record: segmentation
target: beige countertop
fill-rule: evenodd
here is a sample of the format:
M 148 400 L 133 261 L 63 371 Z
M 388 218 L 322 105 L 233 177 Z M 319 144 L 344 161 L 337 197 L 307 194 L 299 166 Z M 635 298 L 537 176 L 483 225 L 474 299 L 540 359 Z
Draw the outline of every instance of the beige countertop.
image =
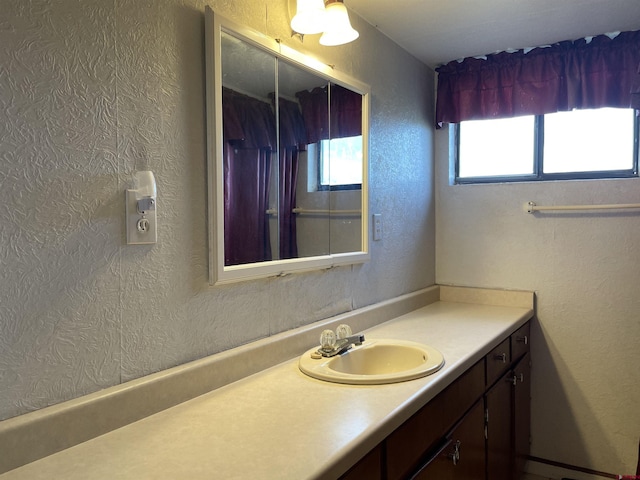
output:
M 372 386 L 356 386 L 328 383 L 308 377 L 299 371 L 295 358 L 85 442 L 0 475 L 1 480 L 100 479 L 271 479 L 334 478 L 345 472 L 348 468 L 450 383 L 533 315 L 532 307 L 484 305 L 441 300 L 366 330 L 367 339 L 392 338 L 421 342 L 440 350 L 445 357 L 445 365 L 439 372 L 424 378 L 395 384 Z

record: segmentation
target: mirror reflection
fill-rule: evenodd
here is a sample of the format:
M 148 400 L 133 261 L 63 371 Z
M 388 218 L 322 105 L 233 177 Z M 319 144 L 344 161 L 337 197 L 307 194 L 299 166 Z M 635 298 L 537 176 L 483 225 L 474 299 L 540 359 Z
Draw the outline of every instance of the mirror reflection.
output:
M 342 79 L 336 81 L 328 74 L 306 67 L 298 53 L 291 61 L 284 55 L 246 38 L 246 29 L 240 35 L 231 28 L 218 26 L 220 60 L 216 73 L 220 90 L 216 92 L 216 135 L 216 183 L 210 191 L 216 191 L 215 216 L 216 240 L 213 244 L 214 282 L 219 282 L 226 272 L 248 270 L 228 281 L 308 268 L 294 259 L 312 259 L 312 269 L 367 260 L 366 213 L 366 144 L 363 123 L 366 113 L 364 91 L 349 87 Z M 248 271 L 259 265 L 265 265 L 264 275 Z M 208 83 L 212 72 L 208 69 Z
M 224 232 L 224 265 L 234 265 L 272 260 L 270 240 L 269 210 L 273 154 L 277 151 L 275 118 L 268 98 L 275 90 L 275 60 L 273 56 L 230 35 L 222 33 L 222 76 L 223 146 Z M 247 61 L 254 67 L 254 74 L 248 75 L 246 69 Z

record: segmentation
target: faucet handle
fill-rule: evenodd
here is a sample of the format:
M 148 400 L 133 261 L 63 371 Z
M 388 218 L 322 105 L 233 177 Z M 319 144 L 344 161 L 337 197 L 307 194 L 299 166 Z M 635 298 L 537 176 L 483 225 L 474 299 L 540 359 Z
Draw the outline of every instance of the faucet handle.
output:
M 336 341 L 336 334 L 332 330 L 326 329 L 321 333 L 320 340 L 321 349 L 329 351 L 335 347 Z
M 351 336 L 352 334 L 352 330 L 349 325 L 344 324 L 342 324 L 337 327 L 336 331 L 336 335 L 338 340 L 346 338 Z

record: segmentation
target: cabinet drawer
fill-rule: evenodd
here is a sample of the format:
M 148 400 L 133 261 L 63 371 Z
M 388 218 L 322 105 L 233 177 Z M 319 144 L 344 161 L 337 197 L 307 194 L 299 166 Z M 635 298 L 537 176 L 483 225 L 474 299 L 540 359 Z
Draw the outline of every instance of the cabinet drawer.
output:
M 387 456 L 387 478 L 391 480 L 405 477 L 413 469 L 427 450 L 443 437 L 484 392 L 484 362 L 477 363 L 391 434 L 386 440 Z
M 528 322 L 521 327 L 515 332 L 511 336 L 511 356 L 514 361 L 518 359 L 528 353 L 530 349 L 530 323 Z
M 507 338 L 490 352 L 486 357 L 486 385 L 489 386 L 493 384 L 501 375 L 507 371 L 511 362 L 510 347 L 510 339 Z

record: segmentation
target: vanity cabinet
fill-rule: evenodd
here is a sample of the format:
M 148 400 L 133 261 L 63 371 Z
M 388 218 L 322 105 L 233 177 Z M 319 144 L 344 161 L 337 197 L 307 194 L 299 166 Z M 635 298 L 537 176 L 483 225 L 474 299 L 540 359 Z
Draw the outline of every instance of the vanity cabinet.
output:
M 509 372 L 502 376 L 487 392 L 485 396 L 486 447 L 487 453 L 487 479 L 510 479 L 512 449 L 511 426 L 513 410 L 511 398 L 512 394 L 511 373 Z
M 530 422 L 530 371 L 529 348 L 530 326 L 528 322 L 509 337 L 509 361 L 506 369 L 500 369 L 496 366 L 501 359 L 495 349 L 486 357 L 487 367 L 487 392 L 485 396 L 485 428 L 487 457 L 487 479 L 519 479 L 529 452 Z M 503 373 L 497 377 L 491 376 L 499 372 Z M 491 372 L 490 365 L 494 367 Z
M 426 462 L 423 468 L 410 477 L 417 480 L 485 480 L 485 447 L 484 426 L 484 404 L 482 400 L 478 400 L 472 408 L 445 438 L 442 449 L 437 449 L 431 459 Z
M 504 480 L 520 478 L 529 448 L 530 422 L 530 362 L 529 349 L 530 327 L 528 322 L 507 338 L 399 427 L 341 478 L 346 479 L 366 478 L 392 480 L 407 479 L 432 480 Z
M 512 447 L 513 445 L 512 462 L 513 478 L 517 478 L 523 472 L 527 457 L 530 452 L 530 438 L 531 430 L 530 426 L 531 410 L 531 367 L 530 346 L 530 321 L 512 335 L 512 356 L 514 360 L 512 383 L 513 387 L 512 400 L 513 418 Z
M 524 469 L 525 462 L 530 451 L 530 437 L 531 431 L 530 427 L 531 407 L 531 362 L 529 352 L 518 363 L 514 370 L 517 383 L 514 392 L 513 414 L 514 424 L 514 448 L 515 452 L 513 468 L 515 479 Z
M 511 363 L 511 336 L 495 347 L 485 358 L 486 372 L 485 417 L 485 431 L 487 458 L 487 479 L 510 479 L 511 460 L 511 420 L 512 416 L 511 387 L 511 374 L 509 370 Z

